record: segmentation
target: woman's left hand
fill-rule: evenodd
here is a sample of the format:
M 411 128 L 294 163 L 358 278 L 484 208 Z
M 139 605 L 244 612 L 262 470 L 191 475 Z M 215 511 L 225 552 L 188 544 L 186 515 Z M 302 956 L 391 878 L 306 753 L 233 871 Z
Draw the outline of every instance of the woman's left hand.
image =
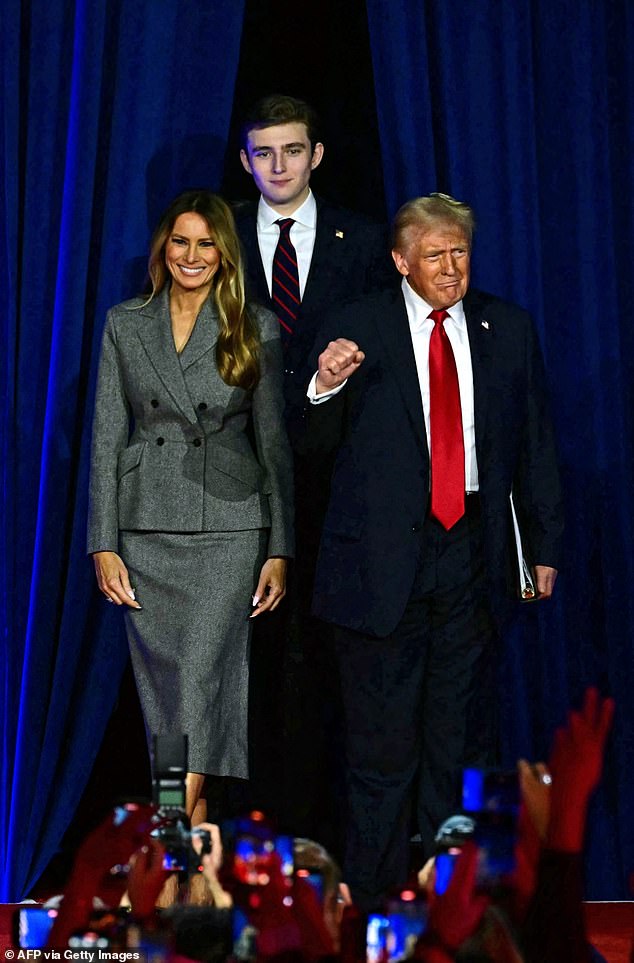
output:
M 251 618 L 255 617 L 267 611 L 273 611 L 284 597 L 286 590 L 286 581 L 287 559 L 280 557 L 271 557 L 266 560 L 262 568 L 257 586 L 253 598 L 253 612 Z

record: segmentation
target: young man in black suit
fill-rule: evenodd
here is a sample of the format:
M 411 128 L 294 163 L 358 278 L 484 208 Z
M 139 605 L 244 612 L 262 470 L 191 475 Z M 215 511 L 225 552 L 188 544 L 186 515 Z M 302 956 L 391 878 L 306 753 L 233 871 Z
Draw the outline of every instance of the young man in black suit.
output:
M 360 907 L 370 908 L 392 887 L 406 882 L 411 803 L 417 794 L 417 823 L 429 856 L 437 826 L 458 806 L 461 768 L 491 764 L 495 692 L 492 686 L 498 629 L 510 610 L 509 577 L 515 564 L 509 495 L 513 495 L 540 598 L 551 596 L 557 572 L 562 515 L 556 454 L 545 394 L 543 365 L 535 331 L 528 313 L 495 297 L 469 289 L 473 216 L 470 207 L 442 194 L 409 201 L 395 216 L 392 257 L 403 280 L 400 289 L 361 298 L 328 318 L 318 340 L 325 348 L 314 363 L 318 370 L 309 388 L 304 455 L 315 460 L 337 452 L 315 581 L 314 614 L 333 624 L 345 709 L 349 816 L 344 874 Z
M 284 385 L 289 433 L 292 441 L 303 425 L 307 362 L 324 315 L 338 304 L 381 287 L 397 277 L 390 260 L 386 228 L 364 216 L 315 197 L 310 188 L 311 175 L 325 156 L 315 112 L 307 103 L 289 96 L 273 95 L 260 100 L 249 113 L 242 126 L 241 162 L 260 190 L 259 202 L 235 207 L 236 223 L 245 253 L 248 296 L 270 307 L 280 319 L 285 365 Z M 329 628 L 309 617 L 315 562 L 328 495 L 331 461 L 323 459 L 318 466 L 295 453 L 296 557 L 289 581 L 285 611 L 258 628 L 258 636 L 268 632 L 266 646 L 255 640 L 253 657 L 254 715 L 271 724 L 270 713 L 257 707 L 264 691 L 279 693 L 280 645 L 285 642 L 285 744 L 283 750 L 288 779 L 282 779 L 281 799 L 267 793 L 262 799 L 297 833 L 318 838 L 336 852 L 338 835 L 331 825 L 337 805 L 327 806 L 328 786 L 332 781 L 329 746 L 335 738 L 337 693 L 329 644 Z M 256 784 L 267 780 L 259 761 L 274 759 L 275 732 L 266 742 L 261 723 L 254 735 Z
M 236 211 L 236 222 L 246 255 L 248 293 L 281 316 L 281 334 L 285 344 L 287 401 L 292 407 L 291 418 L 303 408 L 305 366 L 324 313 L 347 300 L 380 288 L 395 276 L 389 261 L 389 244 L 385 228 L 360 214 L 327 202 L 313 194 L 310 187 L 311 174 L 321 164 L 325 149 L 318 137 L 318 119 L 314 110 L 303 101 L 288 96 L 272 95 L 258 102 L 243 123 L 241 161 L 246 171 L 252 175 L 261 195 L 258 203 L 239 207 Z M 300 302 L 291 332 L 273 290 L 276 250 L 280 236 L 279 220 L 292 219 L 289 236 L 296 253 Z

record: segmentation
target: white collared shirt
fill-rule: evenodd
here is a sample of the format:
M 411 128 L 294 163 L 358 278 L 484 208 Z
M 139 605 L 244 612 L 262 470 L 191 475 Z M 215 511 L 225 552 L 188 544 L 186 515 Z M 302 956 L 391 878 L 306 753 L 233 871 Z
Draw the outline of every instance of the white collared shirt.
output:
M 451 345 L 456 363 L 460 395 L 465 454 L 465 490 L 471 492 L 477 491 L 479 487 L 475 439 L 473 379 L 471 357 L 466 320 L 461 300 L 446 311 L 449 315 L 443 323 Z M 429 348 L 434 322 L 428 317 L 433 308 L 413 290 L 404 277 L 402 288 L 409 324 L 421 394 L 427 441 L 431 452 L 430 431 Z M 336 389 L 316 395 L 316 373 L 310 383 L 307 394 L 312 405 L 324 403 L 340 391 L 344 386 L 345 382 Z
M 465 491 L 477 491 L 479 487 L 475 441 L 473 378 L 470 347 L 462 300 L 447 310 L 449 316 L 443 323 L 451 345 L 456 363 L 460 394 L 465 454 Z M 434 323 L 428 316 L 433 308 L 415 292 L 404 277 L 402 288 L 410 329 L 421 393 L 428 444 L 431 452 L 430 431 L 429 350 L 429 346 Z
M 314 196 L 310 190 L 308 197 L 291 216 L 295 223 L 290 228 L 290 237 L 297 255 L 300 296 L 303 297 L 312 257 L 315 240 L 317 216 L 317 208 Z M 275 222 L 285 216 L 274 210 L 261 195 L 258 207 L 257 218 L 257 238 L 269 292 L 272 293 L 272 282 L 273 260 L 280 233 L 279 227 Z

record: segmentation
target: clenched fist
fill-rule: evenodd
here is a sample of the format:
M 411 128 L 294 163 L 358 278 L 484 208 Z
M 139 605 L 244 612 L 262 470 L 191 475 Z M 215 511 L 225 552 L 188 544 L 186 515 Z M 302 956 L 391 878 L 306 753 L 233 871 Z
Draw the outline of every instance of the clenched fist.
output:
M 316 389 L 318 395 L 338 387 L 357 370 L 366 357 L 355 342 L 340 338 L 329 343 L 318 359 L 318 372 L 316 382 Z

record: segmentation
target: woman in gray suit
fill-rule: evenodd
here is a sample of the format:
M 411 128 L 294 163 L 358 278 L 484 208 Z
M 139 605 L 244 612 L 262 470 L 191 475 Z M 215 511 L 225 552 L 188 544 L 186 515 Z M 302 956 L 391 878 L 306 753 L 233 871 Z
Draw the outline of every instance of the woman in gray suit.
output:
M 102 344 L 93 427 L 88 543 L 100 589 L 109 602 L 125 607 L 127 636 L 148 735 L 185 732 L 189 738 L 187 807 L 190 817 L 203 793 L 206 776 L 247 778 L 247 708 L 250 619 L 277 607 L 285 592 L 286 560 L 292 553 L 292 462 L 283 423 L 282 366 L 278 320 L 266 309 L 245 304 L 242 259 L 231 211 L 221 199 L 206 191 L 189 191 L 176 198 L 162 218 L 152 238 L 149 266 L 151 294 L 113 307 L 108 314 Z

